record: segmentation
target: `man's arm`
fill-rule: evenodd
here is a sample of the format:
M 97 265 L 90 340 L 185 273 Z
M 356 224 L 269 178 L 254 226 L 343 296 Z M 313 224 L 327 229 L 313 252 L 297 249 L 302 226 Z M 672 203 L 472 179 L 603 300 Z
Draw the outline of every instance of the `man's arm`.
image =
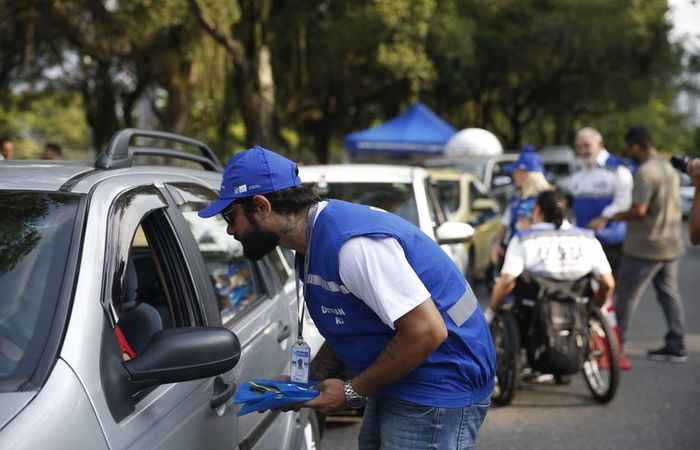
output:
M 639 220 L 643 219 L 646 215 L 648 211 L 648 203 L 636 203 L 631 205 L 630 209 L 616 214 L 610 220 L 617 221 L 630 221 Z
M 594 277 L 597 282 L 599 287 L 594 294 L 594 297 L 599 305 L 602 306 L 606 301 L 611 300 L 614 292 L 615 282 L 612 273 L 604 273 L 606 274 L 601 274 Z
M 492 290 L 490 307 L 493 311 L 497 311 L 501 303 L 506 296 L 512 292 L 515 286 L 517 277 L 503 272 L 496 282 Z
M 447 329 L 443 320 L 432 299 L 428 299 L 421 304 L 397 320 L 394 325 L 396 333 L 377 358 L 371 365 L 352 380 L 353 390 L 362 395 L 370 396 L 375 394 L 384 387 L 401 379 L 418 366 L 434 351 L 438 348 L 447 337 Z M 344 383 L 341 379 L 332 378 L 323 381 L 319 386 L 321 394 L 317 397 L 304 405 L 325 412 L 329 412 L 344 408 L 345 402 Z
M 616 169 L 616 174 L 614 191 L 612 203 L 602 210 L 601 215 L 602 217 L 609 218 L 620 212 L 626 211 L 630 208 L 632 201 L 633 178 L 629 169 L 623 166 L 621 166 Z
M 342 377 L 345 366 L 338 358 L 334 351 L 328 343 L 329 342 L 324 342 L 314 358 L 310 364 L 309 378 L 313 380 L 323 380 L 329 378 L 338 378 Z
M 621 166 L 617 168 L 617 173 L 614 190 L 614 194 L 612 203 L 603 209 L 600 216 L 590 221 L 586 226 L 599 232 L 606 226 L 609 221 L 618 220 L 614 218 L 616 214 L 630 210 L 632 202 L 633 178 L 628 168 Z
M 687 166 L 687 171 L 695 187 L 695 191 L 692 206 L 688 223 L 688 228 L 691 242 L 695 245 L 700 244 L 700 159 L 692 159 Z

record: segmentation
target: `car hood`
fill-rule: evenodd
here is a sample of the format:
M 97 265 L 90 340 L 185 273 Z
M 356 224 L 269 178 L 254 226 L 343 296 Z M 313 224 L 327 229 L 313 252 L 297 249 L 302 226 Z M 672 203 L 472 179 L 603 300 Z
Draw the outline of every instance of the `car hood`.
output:
M 17 392 L 13 393 L 0 393 L 0 430 L 4 428 L 35 396 L 37 392 Z

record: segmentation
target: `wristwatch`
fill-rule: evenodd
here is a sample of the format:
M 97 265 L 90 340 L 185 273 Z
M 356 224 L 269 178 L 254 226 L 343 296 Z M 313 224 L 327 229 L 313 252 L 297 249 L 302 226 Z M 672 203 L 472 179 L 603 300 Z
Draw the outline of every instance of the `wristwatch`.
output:
M 351 409 L 359 409 L 364 406 L 366 401 L 366 397 L 361 395 L 356 392 L 352 386 L 351 380 L 349 380 L 344 383 L 344 390 L 346 405 Z

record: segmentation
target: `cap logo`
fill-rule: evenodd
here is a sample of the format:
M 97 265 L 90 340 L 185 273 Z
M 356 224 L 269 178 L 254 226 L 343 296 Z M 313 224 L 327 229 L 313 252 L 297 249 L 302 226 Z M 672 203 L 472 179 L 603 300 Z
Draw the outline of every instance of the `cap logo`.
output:
M 246 184 L 242 184 L 234 188 L 234 192 L 235 194 L 239 194 L 247 192 L 248 188 Z

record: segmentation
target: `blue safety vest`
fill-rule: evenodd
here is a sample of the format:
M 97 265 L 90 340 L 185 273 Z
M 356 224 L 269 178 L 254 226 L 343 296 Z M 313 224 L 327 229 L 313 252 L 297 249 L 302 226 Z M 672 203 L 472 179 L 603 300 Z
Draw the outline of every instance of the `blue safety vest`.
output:
M 576 186 L 572 186 L 574 189 L 574 198 L 573 209 L 577 225 L 584 228 L 590 221 L 600 216 L 605 208 L 613 202 L 614 196 L 614 182 L 609 181 L 616 179 L 618 167 L 623 166 L 623 162 L 611 154 L 601 169 L 607 171 L 609 180 L 599 180 L 595 177 L 591 177 L 580 181 L 584 183 L 598 183 L 605 184 L 610 187 L 602 192 L 594 186 L 587 190 L 585 185 L 582 193 L 578 195 Z M 624 240 L 626 232 L 626 223 L 619 221 L 611 221 L 600 231 L 594 234 L 603 245 L 621 245 Z
M 343 284 L 339 274 L 339 252 L 345 241 L 358 236 L 393 237 L 400 243 L 409 263 L 429 292 L 446 325 L 448 337 L 424 362 L 402 379 L 382 389 L 377 395 L 396 398 L 427 406 L 456 408 L 470 405 L 487 397 L 494 387 L 495 371 L 495 353 L 488 326 L 471 289 L 456 266 L 434 241 L 413 225 L 397 216 L 378 209 L 331 199 L 318 216 L 314 225 L 309 246 L 308 272 L 305 277 L 306 302 L 310 314 L 320 332 L 353 376 L 370 366 L 384 349 L 395 333 L 362 301 L 349 292 Z M 300 257 L 297 262 L 297 269 L 303 273 L 303 265 Z

